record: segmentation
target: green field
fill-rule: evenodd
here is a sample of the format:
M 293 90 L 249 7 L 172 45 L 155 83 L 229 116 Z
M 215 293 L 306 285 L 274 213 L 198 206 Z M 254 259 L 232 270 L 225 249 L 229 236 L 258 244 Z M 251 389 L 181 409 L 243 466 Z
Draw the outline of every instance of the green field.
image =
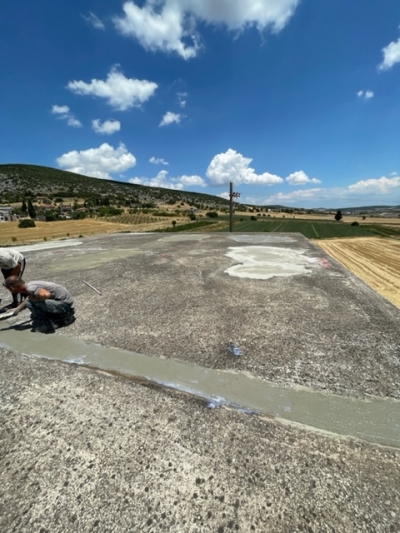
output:
M 234 222 L 233 231 L 242 233 L 257 232 L 269 232 L 302 233 L 306 238 L 313 239 L 339 238 L 352 237 L 368 237 L 400 235 L 400 229 L 386 227 L 375 225 L 364 225 L 352 226 L 346 223 L 334 221 L 330 222 L 318 220 L 287 220 L 283 218 L 268 220 L 257 217 L 257 220 L 251 220 L 251 217 L 234 217 Z M 229 231 L 229 217 L 221 216 L 218 220 L 224 220 L 227 224 L 226 228 L 219 229 L 218 231 Z

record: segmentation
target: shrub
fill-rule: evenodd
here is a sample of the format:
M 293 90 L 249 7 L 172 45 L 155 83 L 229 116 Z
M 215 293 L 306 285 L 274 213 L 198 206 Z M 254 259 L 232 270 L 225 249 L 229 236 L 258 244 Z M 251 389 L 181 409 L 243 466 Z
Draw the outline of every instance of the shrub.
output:
M 177 223 L 177 221 L 175 220 L 172 221 L 172 226 L 175 227 Z
M 189 219 L 193 221 L 197 220 L 196 219 L 196 215 L 194 213 L 190 213 L 189 215 Z
M 257 217 L 255 216 L 251 216 L 251 220 L 253 221 L 257 221 Z
M 17 240 L 17 238 L 15 237 L 10 238 L 12 239 L 12 242 L 16 242 Z
M 215 211 L 211 211 L 206 213 L 206 216 L 210 218 L 216 218 L 218 217 L 218 213 Z
M 359 223 L 356 221 L 355 221 L 351 223 L 351 226 L 359 226 Z
M 19 228 L 23 228 L 36 227 L 35 221 L 32 219 L 22 219 L 24 220 L 20 220 L 18 226 Z

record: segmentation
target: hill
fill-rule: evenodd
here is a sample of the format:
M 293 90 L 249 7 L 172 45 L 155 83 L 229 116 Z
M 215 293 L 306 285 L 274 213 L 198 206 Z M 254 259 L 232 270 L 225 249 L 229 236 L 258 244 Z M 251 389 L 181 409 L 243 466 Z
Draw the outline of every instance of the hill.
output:
M 229 201 L 212 195 L 193 192 L 181 191 L 133 184 L 111 180 L 99 179 L 48 167 L 19 164 L 2 164 L 0 168 L 0 203 L 14 203 L 30 197 L 35 198 L 39 196 L 44 196 L 51 199 L 56 197 L 81 198 L 88 200 L 93 200 L 107 197 L 111 204 L 131 205 L 140 204 L 144 202 L 165 203 L 185 202 L 191 205 L 207 208 L 225 208 L 229 205 Z

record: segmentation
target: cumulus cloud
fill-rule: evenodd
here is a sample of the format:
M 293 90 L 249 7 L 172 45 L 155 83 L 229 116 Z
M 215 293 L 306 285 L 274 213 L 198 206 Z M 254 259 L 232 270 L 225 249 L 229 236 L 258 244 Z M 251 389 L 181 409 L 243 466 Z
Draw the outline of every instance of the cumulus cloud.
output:
M 313 189 L 297 190 L 293 192 L 289 193 L 285 193 L 281 192 L 273 195 L 266 199 L 262 202 L 264 205 L 269 204 L 279 204 L 284 202 L 291 203 L 300 200 L 316 198 L 326 197 L 326 192 L 318 187 Z
M 303 189 L 288 193 L 282 192 L 274 194 L 263 200 L 257 199 L 247 199 L 245 203 L 252 203 L 262 205 L 293 203 L 303 203 L 308 200 L 327 203 L 338 202 L 343 203 L 360 201 L 364 206 L 366 202 L 371 203 L 376 202 L 376 198 L 380 197 L 382 201 L 390 203 L 394 196 L 400 194 L 400 177 L 388 178 L 384 176 L 380 178 L 373 178 L 359 181 L 346 187 L 322 188 Z
M 85 16 L 86 15 L 81 15 L 84 19 L 87 22 L 97 29 L 105 29 L 105 26 L 103 22 L 92 12 L 90 12 L 89 15 Z
M 119 71 L 118 65 L 115 65 L 110 71 L 106 80 L 102 80 L 92 79 L 90 83 L 82 81 L 70 81 L 66 87 L 76 94 L 81 95 L 93 96 L 106 99 L 107 103 L 115 109 L 123 111 L 135 107 L 139 107 L 150 98 L 154 95 L 154 93 L 158 86 L 156 83 L 145 80 L 140 80 L 133 78 L 126 78 L 123 73 Z
M 374 97 L 374 95 L 373 91 L 368 90 L 364 91 L 365 90 L 361 90 L 357 92 L 357 96 L 362 99 L 367 100 L 368 100 Z
M 389 193 L 393 191 L 393 189 L 400 187 L 400 177 L 387 178 L 383 176 L 377 179 L 372 179 L 374 178 L 359 181 L 354 184 L 349 186 L 348 188 L 350 192 L 360 194 L 375 194 L 384 195 Z
M 165 0 L 146 0 L 141 8 L 135 2 L 130 0 L 123 4 L 123 15 L 114 18 L 115 28 L 123 35 L 135 39 L 146 49 L 154 51 L 158 50 L 175 53 L 185 59 L 193 58 L 199 53 L 201 42 L 197 29 L 198 22 L 202 22 L 210 25 L 223 26 L 229 30 L 243 31 L 251 27 L 255 27 L 260 30 L 270 29 L 274 32 L 278 32 L 286 25 L 293 14 L 300 0 Z
M 321 180 L 319 180 L 315 178 L 309 178 L 305 172 L 303 171 L 296 171 L 298 172 L 291 173 L 286 179 L 287 182 L 291 185 L 297 186 L 298 185 L 302 185 L 310 183 L 321 183 Z
M 284 181 L 281 177 L 266 172 L 261 174 L 256 174 L 255 170 L 249 166 L 253 159 L 246 157 L 232 149 L 228 149 L 227 152 L 216 155 L 212 160 L 207 170 L 206 174 L 210 181 L 211 185 L 219 186 L 229 184 L 229 182 L 249 184 L 270 185 L 281 183 Z
M 94 119 L 96 120 L 92 120 L 92 127 L 95 132 L 101 134 L 106 134 L 110 135 L 120 130 L 121 129 L 121 125 L 119 121 L 115 120 L 107 120 L 102 123 L 99 119 Z
M 80 151 L 74 150 L 64 154 L 57 159 L 58 165 L 68 171 L 88 176 L 104 179 L 113 179 L 111 174 L 124 172 L 136 165 L 136 159 L 134 155 L 130 153 L 122 143 L 116 148 L 105 143 L 98 147 Z
M 382 49 L 382 52 L 384 57 L 382 63 L 378 67 L 379 70 L 388 70 L 394 66 L 395 64 L 400 62 L 400 37 L 396 42 L 392 42 L 388 45 Z
M 72 127 L 82 127 L 82 126 L 81 122 L 77 119 L 75 117 L 70 111 L 69 107 L 65 105 L 63 106 L 53 105 L 51 110 L 52 114 L 56 114 L 58 118 L 62 120 L 66 120 L 68 125 Z
M 207 185 L 201 176 L 194 175 L 190 176 L 184 175 L 179 177 L 171 178 L 168 177 L 168 171 L 162 170 L 153 178 L 136 177 L 129 179 L 130 183 L 138 184 L 147 186 L 164 188 L 176 190 L 182 190 L 188 187 L 195 186 L 199 186 L 203 187 Z
M 149 162 L 157 165 L 159 164 L 166 165 L 170 164 L 167 161 L 162 158 L 157 158 L 153 156 L 149 160 Z
M 183 115 L 175 113 L 168 111 L 164 116 L 161 121 L 159 125 L 160 127 L 169 125 L 173 123 L 178 123 L 180 122 Z

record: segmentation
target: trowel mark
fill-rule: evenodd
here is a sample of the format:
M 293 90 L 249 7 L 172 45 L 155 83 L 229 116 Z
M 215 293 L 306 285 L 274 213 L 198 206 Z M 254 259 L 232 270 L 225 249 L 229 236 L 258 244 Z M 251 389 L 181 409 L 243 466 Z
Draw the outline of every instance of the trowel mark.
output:
M 379 398 L 363 400 L 316 392 L 303 388 L 283 388 L 255 377 L 242 374 L 210 369 L 175 360 L 148 356 L 129 351 L 109 348 L 94 344 L 87 344 L 64 335 L 44 335 L 32 333 L 27 330 L 19 330 L 17 336 L 14 327 L 8 328 L 0 328 L 0 347 L 20 353 L 88 366 L 100 370 L 138 380 L 144 380 L 191 394 L 204 399 L 215 406 L 226 405 L 251 413 L 262 413 L 282 420 L 282 422 L 300 424 L 314 430 L 332 433 L 337 435 L 353 437 L 385 445 L 400 447 L 400 401 Z

